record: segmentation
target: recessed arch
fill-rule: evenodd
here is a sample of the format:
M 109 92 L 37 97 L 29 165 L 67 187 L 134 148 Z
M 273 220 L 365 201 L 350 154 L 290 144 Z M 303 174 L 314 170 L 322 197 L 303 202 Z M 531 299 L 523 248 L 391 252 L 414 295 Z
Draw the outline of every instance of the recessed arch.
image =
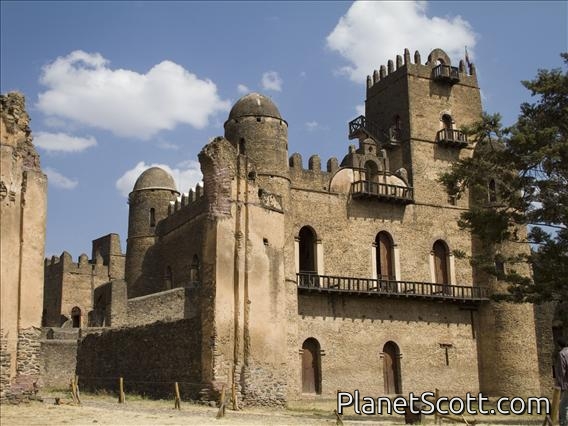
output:
M 299 232 L 299 273 L 317 273 L 317 255 L 316 251 L 317 235 L 314 229 L 309 226 L 303 226 Z
M 321 394 L 321 348 L 317 339 L 310 337 L 303 342 L 302 347 L 302 393 L 309 394 Z
M 165 270 L 164 279 L 164 284 L 165 290 L 167 290 L 172 289 L 174 285 L 172 268 L 168 265 Z
M 432 252 L 434 259 L 434 271 L 435 283 L 444 285 L 444 291 L 445 293 L 449 291 L 450 279 L 449 256 L 449 248 L 446 242 L 440 239 L 434 242 Z
M 395 280 L 394 249 L 394 242 L 392 237 L 387 231 L 381 231 L 375 236 L 376 256 L 376 275 L 378 280 L 387 280 L 391 281 Z
M 78 306 L 74 306 L 71 311 L 72 327 L 75 328 L 79 328 L 81 327 L 81 323 L 82 315 L 81 310 Z
M 451 115 L 447 113 L 444 113 L 441 118 L 442 124 L 444 129 L 448 130 L 452 130 L 453 128 L 453 124 L 454 122 Z
M 196 283 L 200 282 L 201 277 L 200 276 L 200 266 L 199 257 L 195 253 L 192 258 L 192 262 L 190 266 L 190 282 L 192 283 Z
M 402 394 L 402 385 L 400 359 L 400 348 L 394 341 L 387 341 L 383 347 L 382 355 L 383 359 L 383 370 L 384 392 L 386 395 L 393 394 Z

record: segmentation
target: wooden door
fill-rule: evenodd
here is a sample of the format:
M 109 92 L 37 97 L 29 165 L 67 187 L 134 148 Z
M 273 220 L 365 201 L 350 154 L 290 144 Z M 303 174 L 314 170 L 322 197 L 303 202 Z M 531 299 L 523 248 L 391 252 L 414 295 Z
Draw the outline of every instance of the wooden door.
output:
M 444 293 L 448 293 L 451 289 L 449 287 L 449 277 L 447 259 L 447 250 L 443 242 L 437 241 L 434 245 L 434 257 L 435 279 L 437 284 L 444 284 Z
M 392 254 L 392 243 L 390 237 L 385 233 L 382 232 L 378 234 L 376 243 L 377 247 L 377 278 L 381 280 L 394 280 L 394 272 Z
M 384 391 L 386 395 L 393 394 L 401 394 L 401 389 L 400 378 L 398 349 L 397 345 L 392 342 L 387 342 L 383 349 L 383 363 L 384 385 Z

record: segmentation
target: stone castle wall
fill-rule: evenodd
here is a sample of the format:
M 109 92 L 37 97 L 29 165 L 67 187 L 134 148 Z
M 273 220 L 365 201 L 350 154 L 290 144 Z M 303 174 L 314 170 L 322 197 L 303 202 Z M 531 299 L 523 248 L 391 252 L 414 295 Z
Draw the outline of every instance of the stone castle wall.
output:
M 0 289 L 0 321 L 2 325 L 2 344 L 0 354 L 2 361 L 2 398 L 33 392 L 39 381 L 39 339 L 41 323 L 43 291 L 43 263 L 45 238 L 47 179 L 40 169 L 39 156 L 33 146 L 28 114 L 26 113 L 24 96 L 18 93 L 9 93 L 0 97 L 0 274 L 2 282 Z
M 200 320 L 194 318 L 165 323 L 160 322 L 144 326 L 103 331 L 99 334 L 89 334 L 82 341 L 78 348 L 77 367 L 81 389 L 86 390 L 104 389 L 115 391 L 118 387 L 119 376 L 124 378 L 125 393 L 139 393 L 156 397 L 169 397 L 173 394 L 174 382 L 178 381 L 183 399 L 197 399 L 201 391 L 208 386 L 202 383 L 201 342 Z

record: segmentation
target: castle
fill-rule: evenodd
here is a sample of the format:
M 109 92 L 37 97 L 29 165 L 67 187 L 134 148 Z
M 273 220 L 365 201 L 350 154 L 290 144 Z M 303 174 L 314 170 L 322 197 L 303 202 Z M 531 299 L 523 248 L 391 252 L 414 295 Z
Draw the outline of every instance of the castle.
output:
M 533 306 L 496 303 L 489 297 L 505 287 L 473 268 L 466 257 L 480 250 L 473 236 L 456 225 L 461 214 L 475 201 L 472 197 L 455 199 L 438 180 L 454 161 L 474 154 L 475 147 L 460 129 L 480 119 L 482 108 L 475 67 L 462 61 L 455 68 L 444 50 L 434 49 L 423 64 L 418 51 L 412 59 L 408 49 L 367 78 L 365 114 L 349 122 L 349 138 L 355 140 L 341 161 L 331 157 L 324 167 L 317 154 L 310 157 L 305 168 L 300 154 L 288 154 L 287 122 L 271 99 L 253 92 L 236 101 L 224 125 L 224 136 L 213 139 L 199 154 L 204 186 L 181 194 L 169 173 L 157 167 L 142 172 L 129 196 L 128 238 L 125 255 L 115 233 L 94 241 L 91 261 L 83 254 L 75 264 L 68 253 L 45 261 L 44 326 L 83 330 L 77 353 L 76 371 L 85 387 L 112 387 L 107 378 L 122 376 L 132 389 L 156 394 L 163 391 L 157 383 L 180 382 L 184 394 L 207 396 L 227 385 L 244 403 L 278 405 L 300 398 L 334 398 L 338 390 L 360 390 L 363 395 L 380 395 L 430 391 L 435 388 L 454 395 L 480 391 L 490 395 L 539 395 L 548 393 L 550 358 L 539 340 Z M 502 251 L 529 250 L 519 245 Z

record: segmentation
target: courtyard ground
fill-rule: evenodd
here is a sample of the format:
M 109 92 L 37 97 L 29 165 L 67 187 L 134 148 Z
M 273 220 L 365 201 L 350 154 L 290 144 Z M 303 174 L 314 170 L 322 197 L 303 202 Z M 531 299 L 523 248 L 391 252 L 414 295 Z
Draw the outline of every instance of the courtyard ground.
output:
M 333 413 L 336 404 L 332 400 L 316 401 L 305 401 L 292 403 L 288 409 L 249 408 L 239 411 L 227 409 L 225 417 L 216 420 L 217 408 L 183 402 L 180 410 L 173 410 L 173 400 L 153 400 L 127 395 L 126 404 L 118 404 L 115 396 L 86 394 L 82 395 L 82 405 L 54 405 L 55 397 L 59 396 L 69 401 L 69 395 L 52 393 L 43 396 L 44 401 L 17 405 L 3 404 L 0 408 L 0 422 L 1 426 L 16 425 L 154 425 L 204 425 L 208 424 L 231 425 L 336 425 L 336 419 Z M 404 418 L 398 415 L 388 416 L 361 416 L 347 413 L 343 418 L 344 425 L 396 425 L 404 424 Z M 485 424 L 518 425 L 542 424 L 543 416 L 476 416 L 477 425 Z M 427 416 L 425 424 L 434 424 L 434 416 Z M 453 422 L 444 421 L 445 425 Z

